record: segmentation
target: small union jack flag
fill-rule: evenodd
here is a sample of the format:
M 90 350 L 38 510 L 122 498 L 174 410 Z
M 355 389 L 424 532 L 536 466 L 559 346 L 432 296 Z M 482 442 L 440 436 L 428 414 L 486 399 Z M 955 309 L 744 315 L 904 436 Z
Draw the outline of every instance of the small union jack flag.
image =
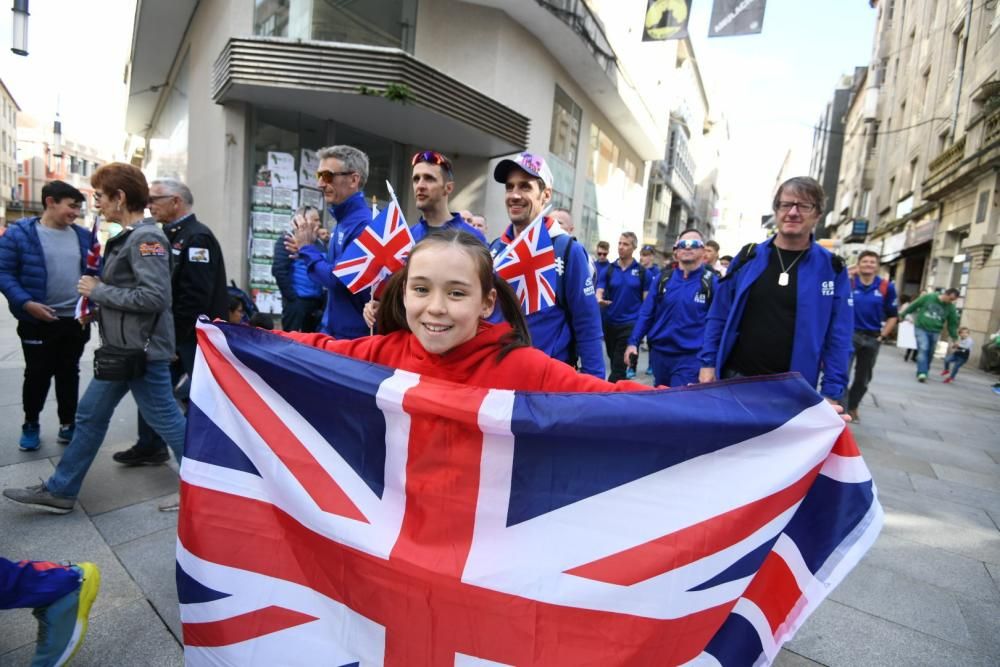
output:
M 90 236 L 89 247 L 86 258 L 86 266 L 83 275 L 94 276 L 100 276 L 103 263 L 103 259 L 101 253 L 101 247 L 98 235 L 100 228 L 100 219 L 96 215 L 95 217 Z M 94 310 L 93 305 L 87 297 L 81 296 L 77 303 L 75 311 L 75 319 L 82 320 L 92 315 Z
M 556 305 L 556 284 L 557 276 L 555 251 L 550 231 L 551 219 L 545 218 L 534 222 L 521 234 L 512 240 L 503 239 L 508 245 L 506 251 L 499 253 L 494 261 L 494 268 L 497 274 L 506 280 L 516 292 L 525 316 Z
M 354 241 L 345 251 L 341 258 L 334 267 L 333 274 L 340 279 L 352 293 L 357 294 L 371 287 L 376 287 L 392 274 L 403 267 L 410 250 L 414 244 L 414 240 L 397 201 L 393 195 L 391 202 Z

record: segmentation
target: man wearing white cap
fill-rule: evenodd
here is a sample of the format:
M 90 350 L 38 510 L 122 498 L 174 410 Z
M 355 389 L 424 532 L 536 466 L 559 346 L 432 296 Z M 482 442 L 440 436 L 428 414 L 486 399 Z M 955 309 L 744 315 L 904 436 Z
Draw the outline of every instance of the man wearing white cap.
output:
M 600 312 L 597 303 L 588 252 L 549 217 L 543 221 L 552 240 L 556 261 L 556 305 L 528 314 L 527 321 L 533 346 L 561 361 L 568 361 L 574 348 L 581 361 L 581 371 L 603 379 L 605 374 Z M 525 152 L 511 158 L 501 160 L 495 168 L 494 179 L 506 186 L 505 205 L 511 223 L 500 238 L 496 239 L 489 248 L 495 258 L 539 215 L 552 196 L 552 173 L 542 157 Z

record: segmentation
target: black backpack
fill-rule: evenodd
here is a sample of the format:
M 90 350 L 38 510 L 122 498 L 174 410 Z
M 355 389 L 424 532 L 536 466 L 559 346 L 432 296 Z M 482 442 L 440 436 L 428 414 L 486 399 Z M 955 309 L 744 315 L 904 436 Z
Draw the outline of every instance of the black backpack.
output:
M 611 280 L 613 273 L 613 268 L 617 261 L 608 262 L 606 269 L 605 281 L 606 285 L 604 293 L 604 298 L 610 301 L 611 287 Z M 639 271 L 638 278 L 639 276 L 640 289 L 645 283 L 646 268 L 639 263 Z
M 756 256 L 757 243 L 749 243 L 742 248 L 732 262 L 726 274 L 720 280 L 729 280 L 743 265 Z M 831 254 L 831 267 L 835 276 L 845 269 L 845 265 L 843 258 L 835 254 Z
M 713 278 L 717 273 L 714 268 L 704 264 L 702 265 L 701 285 L 699 292 L 704 298 L 706 307 L 710 307 L 714 296 L 713 289 Z M 666 286 L 672 272 L 665 269 L 661 273 L 658 280 L 656 296 L 657 300 L 662 300 Z

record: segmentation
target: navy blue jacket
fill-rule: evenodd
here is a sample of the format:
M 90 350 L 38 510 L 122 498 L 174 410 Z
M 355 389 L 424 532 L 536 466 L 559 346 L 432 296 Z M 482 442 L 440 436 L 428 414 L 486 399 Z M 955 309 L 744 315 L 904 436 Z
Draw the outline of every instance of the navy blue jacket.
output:
M 482 232 L 468 224 L 458 213 L 454 213 L 452 218 L 446 222 L 441 227 L 433 228 L 421 217 L 417 224 L 411 226 L 411 234 L 413 235 L 415 243 L 422 241 L 432 229 L 436 231 L 442 231 L 454 228 L 467 232 L 478 238 L 486 246 L 488 241 Z
M 571 344 L 575 341 L 577 354 L 580 360 L 582 372 L 601 378 L 605 377 L 604 354 L 602 348 L 603 337 L 599 307 L 596 300 L 589 256 L 584 248 L 566 233 L 558 233 L 552 239 L 557 262 L 556 305 L 533 313 L 526 318 L 533 346 L 559 361 L 567 361 Z M 511 225 L 503 236 L 493 241 L 489 248 L 495 258 L 515 236 Z M 549 224 L 550 230 L 554 230 L 558 225 Z
M 24 305 L 31 300 L 40 303 L 46 303 L 47 277 L 44 255 L 36 226 L 40 221 L 39 216 L 21 219 L 9 225 L 6 232 L 0 239 L 0 289 L 7 298 L 10 311 L 19 320 L 35 323 L 41 322 L 25 312 Z M 80 243 L 81 253 L 80 274 L 84 272 L 90 241 L 90 232 L 75 224 L 70 227 L 77 233 Z
M 821 394 L 835 400 L 841 399 L 846 388 L 854 322 L 850 285 L 845 267 L 835 274 L 831 253 L 814 241 L 799 262 L 797 280 L 797 309 L 790 369 L 801 374 L 812 386 L 816 386 L 823 370 Z M 699 357 L 702 367 L 714 367 L 720 376 L 725 363 L 735 346 L 750 287 L 760 276 L 767 266 L 774 242 L 774 237 L 756 246 L 756 254 L 743 265 L 738 265 L 739 257 L 735 259 L 724 279 L 720 281 L 709 312 L 704 341 Z
M 641 265 L 633 259 L 629 267 L 623 270 L 617 260 L 597 274 L 597 288 L 604 290 L 604 299 L 612 302 L 605 308 L 604 317 L 608 323 L 616 325 L 628 324 L 636 321 L 643 302 L 643 293 L 651 290 L 652 274 L 649 270 L 641 269 Z
M 314 246 L 300 248 L 299 255 L 306 263 L 309 277 L 315 282 L 328 290 L 326 307 L 320 331 L 339 339 L 352 339 L 369 335 L 370 331 L 362 316 L 364 306 L 370 299 L 370 288 L 353 295 L 340 279 L 333 275 L 333 268 L 346 249 L 372 221 L 371 210 L 365 200 L 364 194 L 359 191 L 340 204 L 332 207 L 330 211 L 337 221 L 330 240 L 328 250 L 324 258 L 322 251 Z
M 891 318 L 898 317 L 896 302 L 897 295 L 893 284 L 890 280 L 887 285 L 885 298 L 883 298 L 880 288 L 883 279 L 879 276 L 875 276 L 872 284 L 866 287 L 861 282 L 859 278 L 855 278 L 851 281 L 854 312 L 854 329 L 861 331 L 880 331 L 883 322 Z
M 702 346 L 709 307 L 706 297 L 702 292 L 702 276 L 705 266 L 700 264 L 685 277 L 682 268 L 675 269 L 667 280 L 662 296 L 658 294 L 659 280 L 653 282 L 639 312 L 637 321 L 627 344 L 637 346 L 644 335 L 653 349 L 666 354 L 691 354 L 699 352 Z M 712 272 L 712 298 L 718 291 L 718 275 Z

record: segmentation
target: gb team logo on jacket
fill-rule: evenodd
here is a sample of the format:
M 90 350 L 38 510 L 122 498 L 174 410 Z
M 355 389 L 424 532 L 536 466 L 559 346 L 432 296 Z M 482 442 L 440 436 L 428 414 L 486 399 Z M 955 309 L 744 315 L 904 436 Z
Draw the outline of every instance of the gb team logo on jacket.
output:
M 834 285 L 835 285 L 834 281 L 829 280 L 827 281 L 822 281 L 820 286 L 821 288 L 821 296 L 833 296 L 835 289 Z

